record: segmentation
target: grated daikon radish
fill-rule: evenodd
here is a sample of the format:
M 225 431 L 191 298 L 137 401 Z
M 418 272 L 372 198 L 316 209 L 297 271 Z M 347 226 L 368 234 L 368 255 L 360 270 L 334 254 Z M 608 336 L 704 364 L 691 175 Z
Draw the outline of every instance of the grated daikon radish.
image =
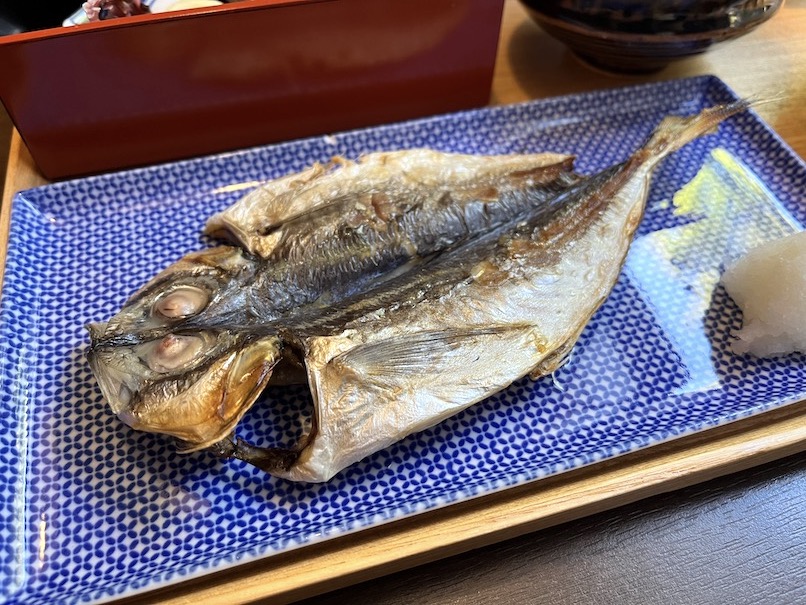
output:
M 761 245 L 753 249 L 726 270 L 722 281 L 728 293 L 743 311 L 743 327 L 735 334 L 738 339 L 733 345 L 734 352 L 747 353 L 760 357 L 769 357 L 788 354 L 797 351 L 806 353 L 806 230 Z

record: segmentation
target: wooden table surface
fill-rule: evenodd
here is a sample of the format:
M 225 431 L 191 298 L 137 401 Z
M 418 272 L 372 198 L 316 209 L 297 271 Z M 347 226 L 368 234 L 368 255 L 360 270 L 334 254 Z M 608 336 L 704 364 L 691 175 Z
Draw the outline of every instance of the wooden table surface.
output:
M 718 603 L 806 603 L 806 405 L 796 404 L 789 409 L 663 448 L 623 461 L 548 481 L 537 490 L 510 494 L 493 501 L 455 507 L 424 522 L 393 524 L 393 528 L 318 549 L 307 549 L 276 564 L 263 562 L 142 597 L 132 601 L 178 603 L 287 602 L 312 595 L 305 603 L 507 603 L 605 604 Z M 590 70 L 530 21 L 516 0 L 507 0 L 491 101 L 501 104 L 557 95 L 702 74 L 716 74 L 741 95 L 777 96 L 781 101 L 760 106 L 758 112 L 802 158 L 806 155 L 806 2 L 790 0 L 772 20 L 746 36 L 649 76 L 617 76 Z M 10 144 L 0 220 L 0 247 L 12 197 L 16 191 L 44 183 L 18 135 L 5 128 Z M 282 583 L 272 599 L 265 597 L 267 585 Z M 583 505 L 569 506 L 569 498 L 580 499 Z

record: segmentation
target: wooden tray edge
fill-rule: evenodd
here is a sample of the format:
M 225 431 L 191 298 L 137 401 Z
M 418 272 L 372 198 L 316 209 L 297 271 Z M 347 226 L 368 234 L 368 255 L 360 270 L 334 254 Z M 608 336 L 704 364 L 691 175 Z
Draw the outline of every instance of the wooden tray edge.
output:
M 11 209 L 13 196 L 18 191 L 42 185 L 47 182 L 39 173 L 18 132 L 14 130 L 11 138 L 9 152 L 9 160 L 6 170 L 6 176 L 0 204 L 0 299 L 2 295 L 2 288 L 11 218 Z M 26 176 L 20 179 L 20 173 Z
M 124 604 L 159 603 L 166 605 L 197 605 L 250 602 L 260 599 L 262 603 L 288 603 L 406 569 L 545 528 L 779 459 L 806 449 L 806 400 L 594 465 L 486 496 L 278 555 L 137 596 L 117 601 Z

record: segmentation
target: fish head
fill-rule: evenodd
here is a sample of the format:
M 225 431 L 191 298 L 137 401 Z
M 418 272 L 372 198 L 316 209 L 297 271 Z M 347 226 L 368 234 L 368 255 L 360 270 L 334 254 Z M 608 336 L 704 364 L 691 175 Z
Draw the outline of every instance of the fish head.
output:
M 124 423 L 137 430 L 170 435 L 184 442 L 184 451 L 194 451 L 210 446 L 228 435 L 265 388 L 281 355 L 281 343 L 278 337 L 251 338 L 227 333 L 201 333 L 190 335 L 166 335 L 162 339 L 125 346 L 92 346 L 87 356 L 101 390 L 112 410 Z
M 234 316 L 239 308 L 244 314 L 244 285 L 251 282 L 257 269 L 255 260 L 239 248 L 228 246 L 220 246 L 188 254 L 159 273 L 136 292 L 126 301 L 120 311 L 103 325 L 103 333 L 97 328 L 89 330 L 93 342 L 108 341 L 163 331 L 192 327 L 201 330 L 237 320 Z
M 229 329 L 242 287 L 254 272 L 253 262 L 238 249 L 225 246 L 188 255 L 164 270 L 131 297 L 121 310 L 107 322 L 89 324 L 90 341 L 88 360 L 102 392 L 114 413 L 125 423 L 134 429 L 171 435 L 184 442 L 188 451 L 201 449 L 227 436 L 264 389 L 280 356 L 281 342 L 276 336 L 260 336 L 244 330 Z

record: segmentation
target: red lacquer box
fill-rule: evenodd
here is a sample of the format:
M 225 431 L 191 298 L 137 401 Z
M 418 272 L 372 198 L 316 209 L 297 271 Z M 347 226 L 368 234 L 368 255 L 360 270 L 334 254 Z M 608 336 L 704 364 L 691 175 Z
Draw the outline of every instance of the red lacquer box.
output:
M 0 98 L 45 177 L 55 179 L 161 162 L 483 105 L 488 103 L 504 0 L 245 0 L 211 8 L 153 14 L 0 37 Z

